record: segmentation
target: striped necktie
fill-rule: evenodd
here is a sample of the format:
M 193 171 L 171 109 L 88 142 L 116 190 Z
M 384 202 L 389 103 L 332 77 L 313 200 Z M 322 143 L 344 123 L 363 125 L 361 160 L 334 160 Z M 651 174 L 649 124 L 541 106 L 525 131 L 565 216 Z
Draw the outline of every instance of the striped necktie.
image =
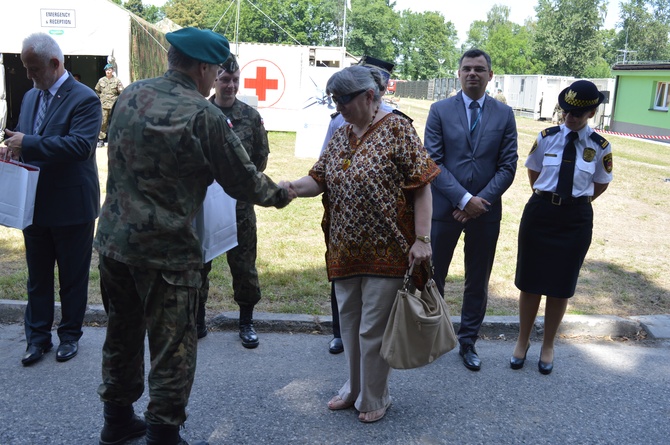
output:
M 40 102 L 34 123 L 33 134 L 37 134 L 46 114 L 49 105 L 51 94 L 48 90 L 43 90 L 41 94 Z
M 470 112 L 470 131 L 472 139 L 476 139 L 477 130 L 481 114 L 481 109 L 479 103 L 476 101 L 472 101 L 469 106 Z

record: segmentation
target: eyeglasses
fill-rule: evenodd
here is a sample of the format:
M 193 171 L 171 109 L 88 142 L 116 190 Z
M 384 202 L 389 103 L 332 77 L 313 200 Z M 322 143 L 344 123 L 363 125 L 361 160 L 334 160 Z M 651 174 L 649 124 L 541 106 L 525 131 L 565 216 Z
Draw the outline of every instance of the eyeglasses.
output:
M 585 115 L 591 111 L 592 110 L 582 110 L 578 111 L 572 110 L 570 111 L 563 111 L 563 114 L 567 115 L 568 113 L 573 117 L 578 119 L 583 117 Z
M 367 91 L 367 89 L 363 89 L 358 91 L 344 95 L 338 96 L 332 95 L 331 97 L 334 102 L 339 105 L 345 105 L 351 102 L 354 98 Z

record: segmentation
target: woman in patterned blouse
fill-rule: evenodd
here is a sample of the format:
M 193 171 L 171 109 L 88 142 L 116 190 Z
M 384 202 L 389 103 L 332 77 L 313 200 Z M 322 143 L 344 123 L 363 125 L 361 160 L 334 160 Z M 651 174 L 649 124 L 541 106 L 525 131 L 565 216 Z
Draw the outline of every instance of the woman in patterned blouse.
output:
M 335 132 L 326 149 L 307 176 L 290 183 L 290 187 L 301 197 L 313 197 L 323 193 L 324 213 L 323 224 L 327 246 L 326 257 L 328 276 L 334 282 L 341 323 L 342 337 L 349 368 L 349 379 L 328 404 L 329 410 L 355 408 L 360 412 L 358 419 L 367 423 L 381 420 L 391 403 L 388 387 L 390 368 L 379 354 L 383 334 L 395 297 L 410 262 L 420 263 L 431 258 L 430 233 L 432 201 L 429 183 L 439 174 L 439 169 L 429 157 L 408 117 L 380 110 L 382 77 L 379 71 L 360 66 L 352 66 L 332 75 L 327 84 L 327 90 L 347 123 Z

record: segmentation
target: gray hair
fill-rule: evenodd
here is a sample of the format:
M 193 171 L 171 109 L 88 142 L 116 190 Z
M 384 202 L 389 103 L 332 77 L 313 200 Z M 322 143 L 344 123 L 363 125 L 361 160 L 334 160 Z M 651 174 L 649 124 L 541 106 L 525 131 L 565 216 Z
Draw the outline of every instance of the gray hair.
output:
M 37 57 L 46 64 L 50 60 L 54 58 L 58 59 L 62 66 L 64 62 L 64 57 L 61 49 L 55 40 L 47 34 L 43 33 L 34 33 L 25 38 L 23 41 L 22 53 L 28 50 L 32 50 Z
M 345 68 L 331 76 L 327 83 L 326 92 L 338 96 L 349 94 L 361 90 L 373 90 L 374 94 L 373 98 L 376 101 L 380 100 L 382 91 L 384 91 L 384 80 L 379 70 L 356 65 Z

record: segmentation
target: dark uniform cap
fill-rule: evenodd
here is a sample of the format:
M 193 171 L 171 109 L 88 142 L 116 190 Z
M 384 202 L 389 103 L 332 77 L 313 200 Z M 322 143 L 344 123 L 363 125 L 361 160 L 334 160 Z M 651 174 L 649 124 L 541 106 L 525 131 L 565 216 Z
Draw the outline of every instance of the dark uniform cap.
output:
M 166 34 L 166 38 L 170 44 L 183 54 L 194 59 L 205 63 L 214 64 L 220 64 L 225 62 L 230 53 L 228 40 L 223 36 L 210 30 L 202 30 L 191 27 L 187 27 Z
M 593 109 L 597 107 L 604 101 L 605 97 L 603 93 L 599 92 L 597 86 L 591 82 L 586 80 L 580 80 L 573 83 L 567 88 L 560 93 L 558 99 L 561 109 L 566 112 L 584 110 L 584 111 Z
M 393 71 L 394 65 L 393 63 L 387 62 L 370 56 L 364 55 L 357 64 L 361 66 L 371 67 L 379 69 L 382 75 L 388 83 L 391 73 Z

